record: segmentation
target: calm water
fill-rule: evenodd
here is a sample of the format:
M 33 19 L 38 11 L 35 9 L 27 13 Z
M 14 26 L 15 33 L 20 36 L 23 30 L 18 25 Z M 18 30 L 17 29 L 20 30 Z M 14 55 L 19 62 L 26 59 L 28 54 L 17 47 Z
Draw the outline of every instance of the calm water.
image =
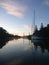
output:
M 31 43 L 31 40 L 25 39 L 17 39 L 19 40 L 14 39 L 14 40 L 9 41 L 4 44 L 3 42 L 3 45 L 0 46 L 0 65 L 49 65 L 49 53 L 48 49 L 44 48 L 40 47 L 42 46 L 36 45 L 36 42 L 35 45 L 32 41 Z M 39 41 L 39 43 L 40 43 L 40 42 Z

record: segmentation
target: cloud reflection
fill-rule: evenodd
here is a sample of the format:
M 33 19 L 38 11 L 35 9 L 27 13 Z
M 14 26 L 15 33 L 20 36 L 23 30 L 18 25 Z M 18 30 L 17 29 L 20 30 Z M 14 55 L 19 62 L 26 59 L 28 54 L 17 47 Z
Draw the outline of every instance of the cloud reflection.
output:
M 10 62 L 6 63 L 6 65 L 17 65 L 21 64 L 22 60 L 23 59 L 17 59 L 19 60 L 14 60 Z

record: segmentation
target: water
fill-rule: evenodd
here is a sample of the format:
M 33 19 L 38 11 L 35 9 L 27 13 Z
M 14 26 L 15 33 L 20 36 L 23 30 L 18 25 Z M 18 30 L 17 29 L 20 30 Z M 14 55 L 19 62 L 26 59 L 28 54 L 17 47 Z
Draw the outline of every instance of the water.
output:
M 24 39 L 20 38 L 22 39 L 20 39 L 16 40 L 18 39 L 11 40 L 5 43 L 6 42 L 2 43 L 3 45 L 0 44 L 0 65 L 49 65 L 49 53 L 48 49 L 44 48 L 43 48 L 39 45 L 35 44 L 38 42 L 34 43 L 30 41 L 32 40 Z M 39 41 L 39 43 L 40 43 L 40 42 Z

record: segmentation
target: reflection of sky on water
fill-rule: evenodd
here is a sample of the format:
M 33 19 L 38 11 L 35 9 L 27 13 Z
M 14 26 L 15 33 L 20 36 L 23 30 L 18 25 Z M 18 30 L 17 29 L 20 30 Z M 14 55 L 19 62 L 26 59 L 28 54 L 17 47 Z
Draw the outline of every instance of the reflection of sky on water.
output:
M 32 60 L 37 59 L 35 60 L 43 59 L 47 59 L 45 60 L 49 59 L 49 54 L 47 50 L 45 49 L 44 53 L 42 53 L 40 46 L 37 46 L 37 49 L 35 45 L 34 47 L 34 43 L 31 43 L 31 41 L 26 39 L 21 39 L 15 40 L 15 39 L 11 41 L 10 41 L 1 49 L 0 50 L 0 62 L 3 63 L 1 62 L 8 64 L 6 65 L 10 64 L 9 65 L 11 64 L 16 65 L 14 64 L 19 64 L 20 63 L 21 64 L 24 60 L 28 59 L 26 60 L 31 59 Z M 30 62 L 30 61 L 29 60 L 29 62 Z

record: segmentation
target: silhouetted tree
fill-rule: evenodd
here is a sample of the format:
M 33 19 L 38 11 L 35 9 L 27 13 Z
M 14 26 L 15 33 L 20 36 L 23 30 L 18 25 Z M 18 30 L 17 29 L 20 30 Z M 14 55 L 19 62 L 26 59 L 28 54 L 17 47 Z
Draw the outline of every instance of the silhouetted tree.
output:
M 43 25 L 43 23 L 41 23 L 41 27 L 40 30 L 44 28 Z
M 38 31 L 37 25 L 35 25 L 35 31 L 34 32 Z
M 43 38 L 49 38 L 49 25 L 48 23 L 47 27 L 43 27 L 43 23 L 42 22 L 40 30 L 36 30 L 33 34 L 33 35 L 42 37 Z

